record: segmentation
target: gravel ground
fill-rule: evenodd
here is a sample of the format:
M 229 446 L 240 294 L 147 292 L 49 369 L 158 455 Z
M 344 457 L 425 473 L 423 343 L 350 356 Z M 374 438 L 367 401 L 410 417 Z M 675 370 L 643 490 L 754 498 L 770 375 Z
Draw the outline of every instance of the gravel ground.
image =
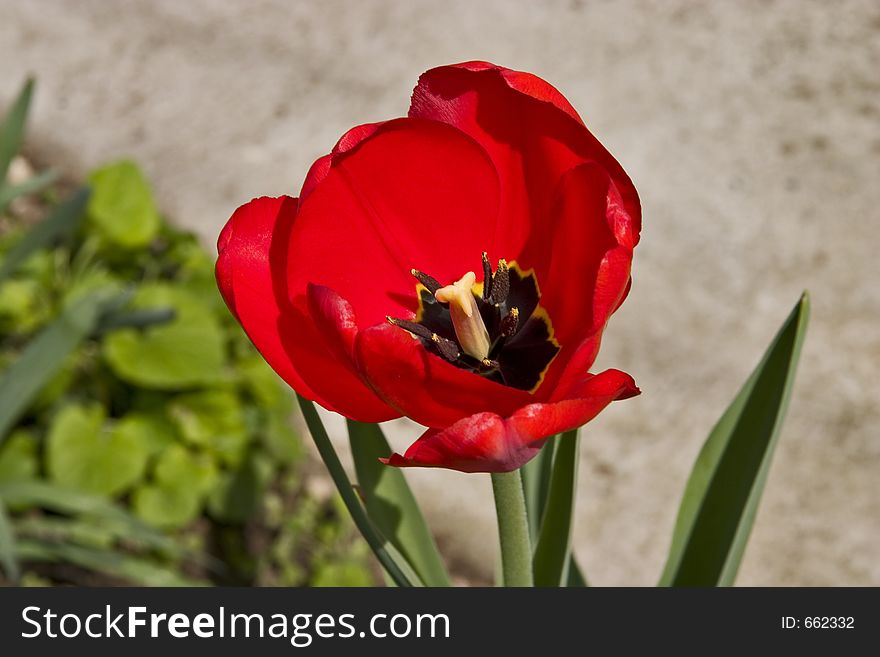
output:
M 78 173 L 108 158 L 131 155 L 145 166 L 168 213 L 212 242 L 233 208 L 256 195 L 296 193 L 309 164 L 352 125 L 403 114 L 418 73 L 437 64 L 482 58 L 539 74 L 559 86 L 633 177 L 643 199 L 645 233 L 636 254 L 634 291 L 609 328 L 598 365 L 632 372 L 644 392 L 641 397 L 614 405 L 585 429 L 575 549 L 596 584 L 652 584 L 661 571 L 679 497 L 698 446 L 804 288 L 812 293 L 813 315 L 794 397 L 739 583 L 754 585 L 880 585 L 878 502 L 880 314 L 877 259 L 880 197 L 880 9 L 876 2 L 617 2 L 405 1 L 235 2 L 0 0 L 0 105 L 9 101 L 26 72 L 39 76 L 31 150 Z M 488 478 L 440 471 L 410 471 L 409 475 L 451 560 L 466 572 L 491 573 L 493 516 Z M 414 426 L 398 423 L 393 442 L 402 448 L 417 433 Z

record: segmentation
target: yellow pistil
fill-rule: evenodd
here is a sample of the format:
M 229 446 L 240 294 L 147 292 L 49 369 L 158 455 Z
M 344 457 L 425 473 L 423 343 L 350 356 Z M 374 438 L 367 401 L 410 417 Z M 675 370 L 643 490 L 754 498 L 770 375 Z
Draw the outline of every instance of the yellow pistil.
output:
M 488 332 L 480 314 L 472 289 L 476 280 L 475 272 L 468 272 L 453 284 L 437 289 L 434 295 L 438 302 L 449 304 L 450 314 L 458 341 L 465 353 L 481 361 L 487 358 L 491 344 Z

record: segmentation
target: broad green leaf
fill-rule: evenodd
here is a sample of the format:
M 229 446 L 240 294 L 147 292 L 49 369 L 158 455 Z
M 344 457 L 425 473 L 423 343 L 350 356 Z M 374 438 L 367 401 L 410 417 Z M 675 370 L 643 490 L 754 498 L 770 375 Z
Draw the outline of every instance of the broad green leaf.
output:
M 233 466 L 239 464 L 244 456 L 250 437 L 247 430 L 243 410 L 238 397 L 234 392 L 227 390 L 209 390 L 201 392 L 184 394 L 173 399 L 169 407 L 169 415 L 176 424 L 183 438 L 188 443 L 206 448 L 213 452 L 225 463 Z
M 55 562 L 69 562 L 85 568 L 123 579 L 133 583 L 149 586 L 200 586 L 204 583 L 186 577 L 176 572 L 170 567 L 163 566 L 146 559 L 129 555 L 119 551 L 103 550 L 62 543 L 50 543 L 32 540 L 23 540 L 18 542 L 16 551 L 20 560 Z
M 128 436 L 144 445 L 149 456 L 160 454 L 177 443 L 179 435 L 175 426 L 162 412 L 140 412 L 136 411 L 126 415 L 118 421 L 116 428 L 117 432 Z
M 313 403 L 298 395 L 299 405 L 319 453 L 343 501 L 355 524 L 378 559 L 389 575 L 398 586 L 424 586 L 423 582 L 406 559 L 393 544 L 379 531 L 366 514 L 365 510 L 355 492 L 328 436 Z
M 141 435 L 129 430 L 128 425 L 111 427 L 105 426 L 105 411 L 99 404 L 82 405 L 71 405 L 63 408 L 53 420 L 48 433 L 46 451 L 48 473 L 52 481 L 62 486 L 100 495 L 113 496 L 124 491 L 140 480 L 144 473 L 149 453 L 148 445 Z
M 546 503 L 552 469 L 554 451 L 558 443 L 558 438 L 554 438 L 548 440 L 545 445 L 533 459 L 522 466 L 521 470 L 530 534 L 532 545 L 536 544 Z
M 137 386 L 157 389 L 170 390 L 215 384 L 225 378 L 225 337 L 215 315 L 202 304 L 198 298 L 164 283 L 141 286 L 133 301 L 134 308 L 174 308 L 175 319 L 169 323 L 140 330 L 126 329 L 116 331 L 107 336 L 103 343 L 104 355 L 112 370 L 122 379 Z
M 39 466 L 37 437 L 30 431 L 23 429 L 18 429 L 13 431 L 7 440 L 0 448 L 0 482 L 19 481 L 33 479 L 37 475 Z
M 386 440 L 380 427 L 376 424 L 360 423 L 349 420 L 347 424 L 359 489 L 369 517 L 381 532 L 392 541 L 397 548 L 406 558 L 427 586 L 449 586 L 449 579 L 435 542 L 401 469 L 385 466 L 378 458 L 388 457 L 392 451 Z
M 154 475 L 157 482 L 164 485 L 185 487 L 191 489 L 200 497 L 205 495 L 214 488 L 217 482 L 218 470 L 214 461 L 207 455 L 203 453 L 195 453 L 181 445 L 173 445 L 162 453 L 157 462 Z
M 6 115 L 0 128 L 0 183 L 5 181 L 11 161 L 18 152 L 23 141 L 24 131 L 35 83 L 33 79 L 29 77 L 23 86 L 16 100 Z
M 58 175 L 55 171 L 49 170 L 40 173 L 16 185 L 0 184 L 0 211 L 6 208 L 9 203 L 20 196 L 36 193 L 52 183 L 57 179 Z
M 15 362 L 4 371 L 0 383 L 0 444 L 4 439 L 6 434 L 33 402 L 41 390 L 65 365 L 67 357 L 96 327 L 104 309 L 112 298 L 112 291 L 99 290 L 63 312 L 56 320 L 37 335 L 28 345 Z
M 16 540 L 13 526 L 9 517 L 6 511 L 4 500 L 0 496 L 0 565 L 5 573 L 7 578 L 14 583 L 18 581 L 20 574 L 16 550 Z
M 89 198 L 89 188 L 82 188 L 63 203 L 52 210 L 47 217 L 27 231 L 3 259 L 3 263 L 0 267 L 0 283 L 4 280 L 29 258 L 32 254 L 53 244 L 59 240 L 71 235 L 78 227 Z
M 534 580 L 535 586 L 548 586 L 557 587 L 567 582 L 570 559 L 579 454 L 579 441 L 577 429 L 561 435 L 554 453 L 553 464 L 546 504 L 542 519 L 538 540 L 534 551 L 533 562 Z
M 188 488 L 184 485 L 144 484 L 135 489 L 132 500 L 134 511 L 139 518 L 153 526 L 164 528 L 174 528 L 181 527 L 189 523 L 197 517 L 201 509 L 201 499 L 197 491 Z
M 91 224 L 111 246 L 133 249 L 148 245 L 158 233 L 161 222 L 149 184 L 136 164 L 132 161 L 125 160 L 109 164 L 93 172 L 88 179 L 94 191 L 88 206 L 88 217 Z
M 692 470 L 679 510 L 667 563 L 660 581 L 660 586 L 728 586 L 733 584 L 754 520 L 793 385 L 796 367 L 805 334 L 809 313 L 809 298 L 805 292 L 767 350 L 763 358 L 708 436 Z

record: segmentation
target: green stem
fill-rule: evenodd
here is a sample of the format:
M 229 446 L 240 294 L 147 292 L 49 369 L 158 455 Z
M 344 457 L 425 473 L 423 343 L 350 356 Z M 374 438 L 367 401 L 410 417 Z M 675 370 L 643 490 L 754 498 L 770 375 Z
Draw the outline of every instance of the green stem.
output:
M 501 548 L 502 574 L 504 586 L 515 587 L 527 587 L 533 585 L 532 556 L 522 479 L 520 470 L 506 473 L 492 473 L 491 476 L 496 507 Z
M 380 562 L 394 582 L 401 587 L 420 586 L 424 585 L 396 548 L 383 536 L 378 531 L 369 519 L 340 461 L 312 402 L 297 394 L 298 401 L 305 420 L 321 457 L 331 476 L 355 524 Z

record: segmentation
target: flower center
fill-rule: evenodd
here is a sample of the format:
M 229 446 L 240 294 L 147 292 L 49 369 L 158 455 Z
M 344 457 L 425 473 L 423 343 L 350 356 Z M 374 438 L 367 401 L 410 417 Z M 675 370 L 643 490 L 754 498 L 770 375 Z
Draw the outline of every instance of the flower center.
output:
M 429 275 L 414 269 L 411 274 L 419 281 L 416 287 L 420 307 L 413 321 L 388 317 L 389 322 L 417 336 L 428 350 L 455 365 L 508 386 L 532 392 L 538 387 L 549 365 L 560 349 L 554 337 L 552 325 L 546 311 L 539 305 L 540 293 L 534 271 L 523 272 L 515 262 L 510 264 L 501 258 L 494 273 L 485 251 L 482 255 L 484 281 L 478 285 L 474 272 L 467 272 L 457 281 L 445 286 Z

